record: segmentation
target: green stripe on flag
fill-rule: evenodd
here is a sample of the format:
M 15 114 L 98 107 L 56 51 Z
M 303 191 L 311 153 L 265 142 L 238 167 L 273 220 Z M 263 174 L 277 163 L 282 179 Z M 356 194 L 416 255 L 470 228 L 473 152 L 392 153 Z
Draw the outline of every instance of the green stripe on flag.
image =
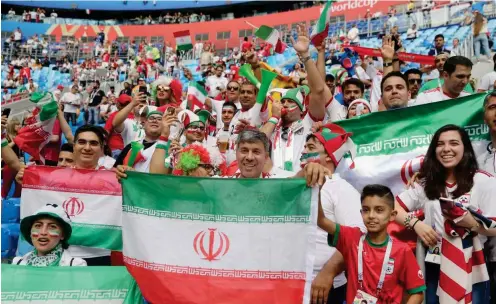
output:
M 160 175 L 152 175 L 135 172 L 128 172 L 128 177 L 122 181 L 123 187 L 123 211 L 154 216 L 195 220 L 232 221 L 223 216 L 235 216 L 234 222 L 245 216 L 252 216 L 256 218 L 253 222 L 263 221 L 255 217 L 284 217 L 280 222 L 295 221 L 292 217 L 296 217 L 301 222 L 309 221 L 311 194 L 311 189 L 307 187 L 304 179 L 220 179 L 183 177 Z M 172 215 L 162 214 L 161 212 L 180 213 Z M 204 216 L 204 218 L 194 218 L 198 215 Z M 243 222 L 250 222 L 248 219 Z
M 58 105 L 56 101 L 52 99 L 50 102 L 42 106 L 40 113 L 39 112 L 40 121 L 44 121 L 52 118 L 56 116 L 57 116 L 58 110 Z
M 110 266 L 106 267 L 33 267 L 3 264 L 1 268 L 2 280 L 1 279 L 2 289 L 1 299 L 2 303 L 24 303 L 28 302 L 45 303 L 70 303 L 74 301 L 81 303 L 108 303 L 112 301 L 129 304 L 138 304 L 143 303 L 142 295 L 136 283 L 125 267 Z
M 425 147 L 429 145 L 433 134 L 441 127 L 448 124 L 454 124 L 465 128 L 472 141 L 489 140 L 489 130 L 483 119 L 483 101 L 487 93 L 480 93 L 460 98 L 442 101 L 429 104 L 382 112 L 377 112 L 367 115 L 337 122 L 341 126 L 348 132 L 353 132 L 352 138 L 357 147 L 357 156 L 368 156 L 392 154 L 412 151 L 419 147 Z
M 120 226 L 100 225 L 73 223 L 72 226 L 72 235 L 69 242 L 72 245 L 84 246 L 89 247 L 99 248 L 119 251 L 122 250 L 122 235 Z
M 177 48 L 178 50 L 182 50 L 185 51 L 189 50 L 193 48 L 193 45 L 191 44 L 185 44 L 181 45 L 178 45 Z
M 195 88 L 197 90 L 205 96 L 207 96 L 207 92 L 204 87 L 197 82 L 195 81 L 190 81 L 188 85 L 188 88 Z

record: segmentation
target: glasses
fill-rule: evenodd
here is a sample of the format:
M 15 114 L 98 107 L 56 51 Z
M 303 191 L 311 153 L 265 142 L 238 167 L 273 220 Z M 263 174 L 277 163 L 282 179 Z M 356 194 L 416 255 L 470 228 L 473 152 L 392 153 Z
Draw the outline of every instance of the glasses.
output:
M 198 166 L 201 168 L 205 169 L 207 172 L 211 172 L 214 171 L 214 166 L 213 166 L 209 164 L 199 164 Z
M 205 129 L 205 127 L 201 126 L 191 126 L 185 129 L 187 129 L 193 131 L 204 131 Z
M 229 86 L 228 85 L 227 90 L 232 91 L 239 91 L 240 87 L 233 86 Z
M 86 146 L 88 144 L 92 147 L 96 147 L 101 146 L 100 142 L 95 140 L 90 140 L 90 141 L 82 139 L 79 139 L 75 142 L 79 145 Z
M 423 83 L 422 82 L 422 80 L 420 79 L 410 79 L 408 80 L 409 84 L 413 84 L 412 85 L 416 83 L 419 84 Z
M 158 87 L 157 90 L 159 91 L 163 91 L 166 92 L 171 90 L 167 88 Z
M 151 116 L 146 119 L 150 122 L 159 122 L 162 118 L 163 117 L 155 116 Z

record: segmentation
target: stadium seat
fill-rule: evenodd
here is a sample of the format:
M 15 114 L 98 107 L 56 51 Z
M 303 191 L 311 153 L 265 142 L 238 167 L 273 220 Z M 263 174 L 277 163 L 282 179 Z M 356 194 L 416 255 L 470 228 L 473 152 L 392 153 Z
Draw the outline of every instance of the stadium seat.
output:
M 20 230 L 19 224 L 1 224 L 1 235 L 2 239 L 1 252 L 2 258 L 14 257 L 16 251 Z
M 2 224 L 13 223 L 19 223 L 20 217 L 20 198 L 10 198 L 2 201 L 2 209 L 1 222 Z

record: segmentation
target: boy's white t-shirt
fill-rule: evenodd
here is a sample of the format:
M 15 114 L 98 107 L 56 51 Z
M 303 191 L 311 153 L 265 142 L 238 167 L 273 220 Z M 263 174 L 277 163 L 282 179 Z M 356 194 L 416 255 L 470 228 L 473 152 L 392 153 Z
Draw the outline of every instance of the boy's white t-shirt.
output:
M 122 137 L 124 146 L 126 146 L 132 142 L 135 141 L 140 141 L 144 139 L 145 135 L 144 131 L 142 127 L 136 120 L 127 118 L 124 122 L 124 126 L 123 130 L 120 134 Z

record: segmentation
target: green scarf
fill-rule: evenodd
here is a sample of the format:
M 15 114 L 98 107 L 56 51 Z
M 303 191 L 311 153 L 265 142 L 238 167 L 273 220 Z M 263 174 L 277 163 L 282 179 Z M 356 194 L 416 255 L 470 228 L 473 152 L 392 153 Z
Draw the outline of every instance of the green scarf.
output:
M 59 266 L 59 265 L 63 251 L 62 245 L 59 243 L 52 251 L 43 256 L 38 256 L 38 251 L 35 249 L 30 253 L 26 259 L 26 265 L 38 267 L 55 266 Z

